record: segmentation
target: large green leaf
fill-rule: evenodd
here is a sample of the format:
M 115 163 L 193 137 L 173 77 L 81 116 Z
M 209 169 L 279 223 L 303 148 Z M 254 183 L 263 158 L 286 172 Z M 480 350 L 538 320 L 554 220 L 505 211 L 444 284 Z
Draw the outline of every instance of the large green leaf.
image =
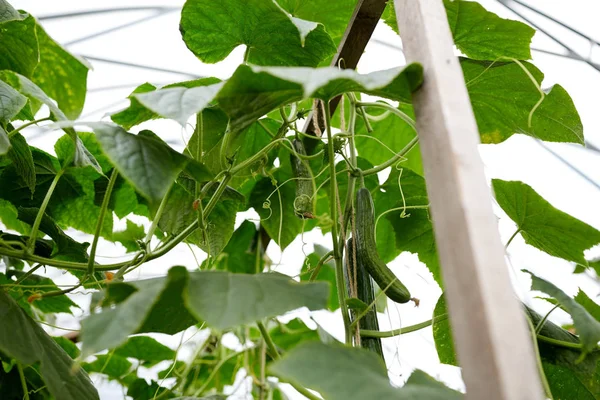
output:
M 121 126 L 128 131 L 132 127 L 146 121 L 158 118 L 160 117 L 142 105 L 134 95 L 150 92 L 156 90 L 156 86 L 149 83 L 145 83 L 133 89 L 135 90 L 129 95 L 130 105 L 125 109 L 111 115 L 111 120 Z
M 38 23 L 36 33 L 39 44 L 39 63 L 35 69 L 31 79 L 50 97 L 57 101 L 58 106 L 70 120 L 77 118 L 83 109 L 87 88 L 87 77 L 89 66 L 78 58 L 72 55 L 50 37 Z
M 321 282 L 313 283 L 299 283 L 288 277 L 277 273 L 257 274 L 235 274 L 218 271 L 203 271 L 190 274 L 190 281 L 188 289 L 188 307 L 196 315 L 215 328 L 224 329 L 249 323 L 269 317 L 274 317 L 301 307 L 306 307 L 310 310 L 322 309 L 326 307 L 329 290 L 327 284 Z
M 23 234 L 30 232 L 30 226 L 23 222 L 18 219 L 18 210 L 13 204 L 6 200 L 0 198 L 0 220 L 5 227 Z
M 167 277 L 157 278 L 127 283 L 114 283 L 109 286 L 103 303 L 105 307 L 100 313 L 92 314 L 82 321 L 82 353 L 84 357 L 108 348 L 114 348 L 125 342 L 129 335 L 136 333 L 151 332 L 174 334 L 192 325 L 197 322 L 188 311 L 184 304 L 183 293 L 188 283 L 188 274 L 184 267 L 175 267 L 170 270 Z M 119 303 L 115 307 L 110 306 L 115 302 Z
M 580 304 L 553 284 L 534 275 L 533 273 L 526 271 L 532 276 L 532 289 L 543 292 L 551 296 L 558 301 L 563 308 L 571 315 L 574 324 L 583 345 L 583 349 L 586 353 L 597 348 L 597 345 L 600 340 L 600 323 L 587 311 L 585 307 Z
M 263 65 L 272 65 L 317 66 L 322 60 L 335 52 L 336 47 L 321 25 L 308 33 L 303 43 L 298 25 L 306 25 L 306 21 L 294 21 L 274 1 L 252 0 L 245 0 L 242 7 L 236 0 L 225 0 L 218 2 L 207 0 L 187 0 L 181 14 L 180 30 L 187 47 L 203 62 L 214 63 L 225 59 L 231 51 L 240 45 L 247 45 L 246 60 L 252 64 Z
M 580 289 L 574 299 L 581 305 L 585 308 L 587 312 L 591 315 L 598 321 L 600 321 L 600 306 L 594 301 L 584 292 Z
M 444 0 L 448 20 L 455 44 L 459 50 L 471 59 L 493 61 L 504 58 L 511 58 L 521 60 L 531 59 L 530 44 L 535 30 L 524 23 L 517 21 L 500 18 L 495 14 L 488 11 L 477 2 L 457 0 Z
M 29 317 L 23 311 L 4 291 L 0 291 L 0 316 L 2 320 L 0 327 L 0 350 L 23 364 L 28 365 L 39 362 L 41 375 L 50 392 L 55 398 L 63 400 L 99 400 L 98 394 L 88 377 L 81 368 L 74 368 L 73 361 L 66 352 Z
M 210 171 L 215 174 L 221 171 L 220 145 L 227 129 L 228 121 L 228 117 L 223 111 L 218 108 L 206 108 L 198 114 L 197 121 L 193 134 L 188 142 L 187 146 L 184 153 L 198 161 L 205 164 Z
M 111 379 L 115 379 L 118 380 L 126 376 L 132 370 L 132 363 L 123 357 L 115 354 L 104 354 L 100 355 L 96 355 L 96 359 L 92 362 L 86 362 L 82 364 L 83 369 L 89 373 L 98 373 L 106 375 Z
M 344 92 L 359 92 L 401 101 L 410 102 L 412 92 L 422 84 L 422 67 L 418 64 L 411 64 L 403 68 L 395 68 L 363 75 L 359 74 L 353 70 L 343 70 L 331 67 L 325 67 L 316 69 L 299 67 L 264 67 L 240 65 L 218 94 L 217 99 L 221 107 L 231 117 L 230 130 L 235 131 L 242 129 L 263 115 L 276 108 L 292 102 L 312 97 L 328 100 Z
M 535 66 L 526 62 L 521 63 L 535 79 L 536 85 L 516 62 L 491 62 L 477 61 L 461 58 L 461 64 L 471 102 L 481 137 L 482 143 L 500 143 L 516 133 L 525 134 L 548 142 L 561 142 L 584 143 L 583 128 L 580 118 L 569 95 L 560 85 L 555 85 L 548 91 L 539 107 L 534 108 L 541 97 L 538 87 L 544 76 Z M 529 115 L 533 111 L 531 126 L 529 126 Z
M 327 345 L 317 342 L 309 342 L 298 345 L 280 360 L 271 365 L 270 370 L 277 376 L 283 379 L 318 391 L 327 400 L 362 400 L 366 399 L 397 400 L 440 400 L 461 399 L 462 395 L 444 386 L 439 382 L 423 377 L 422 373 L 411 382 L 399 389 L 395 388 L 390 385 L 385 366 L 381 359 L 373 353 L 363 349 L 346 347 L 339 345 Z M 333 375 L 330 371 L 337 371 Z
M 27 103 L 27 98 L 5 82 L 0 81 L 0 122 L 6 122 L 12 120 Z M 0 147 L 0 155 L 4 153 L 1 152 L 2 148 Z
M 587 265 L 583 252 L 600 242 L 600 231 L 554 207 L 533 190 L 530 186 L 518 181 L 504 181 L 495 179 L 491 182 L 499 204 L 506 213 L 516 224 L 525 242 L 553 256 L 576 262 L 583 265 Z
M 0 59 L 0 70 L 5 69 L 14 71 L 25 76 L 31 77 L 38 63 L 39 57 L 38 41 L 36 35 L 36 22 L 33 16 L 25 13 L 20 14 L 12 9 L 11 17 L 6 18 L 4 13 L 0 23 L 0 52 L 3 56 Z
M 146 135 L 134 135 L 117 126 L 104 123 L 91 123 L 90 125 L 96 134 L 104 152 L 123 176 L 133 184 L 139 192 L 151 201 L 158 203 L 164 196 L 180 172 L 186 165 L 190 159 L 172 149 L 160 141 Z M 211 176 L 207 174 L 209 180 Z
M 114 354 L 127 358 L 133 358 L 142 361 L 144 366 L 148 367 L 154 365 L 159 362 L 167 360 L 172 360 L 176 354 L 173 350 L 150 337 L 146 336 L 132 336 L 122 345 L 115 349 Z
M 185 87 L 176 87 L 164 88 L 159 90 L 136 94 L 132 95 L 137 99 L 137 101 L 151 111 L 162 117 L 172 119 L 185 126 L 189 117 L 204 109 L 214 98 L 223 85 L 223 83 L 217 83 L 209 85 L 193 87 L 189 88 Z
M 513 58 L 524 60 L 531 58 L 530 49 L 531 39 L 535 32 L 532 28 L 521 22 L 500 18 L 495 14 L 486 10 L 477 2 L 458 0 L 443 0 L 450 28 L 453 35 L 455 44 L 459 50 L 472 59 L 494 61 L 504 58 Z M 382 17 L 388 26 L 398 33 L 398 27 L 393 2 L 389 2 Z
M 278 0 L 277 3 L 294 17 L 309 21 L 313 21 L 322 24 L 327 32 L 331 37 L 337 47 L 347 27 L 350 18 L 357 2 L 356 0 L 338 0 L 334 1 L 324 0 Z

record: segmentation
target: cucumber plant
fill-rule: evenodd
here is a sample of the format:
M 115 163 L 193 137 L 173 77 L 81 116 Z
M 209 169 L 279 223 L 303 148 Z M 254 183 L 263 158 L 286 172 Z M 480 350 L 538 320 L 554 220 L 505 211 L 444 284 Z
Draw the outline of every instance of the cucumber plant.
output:
M 77 121 L 85 101 L 88 64 L 68 52 L 49 36 L 33 16 L 0 0 L 0 314 L 0 399 L 99 399 L 89 374 L 100 375 L 121 385 L 132 399 L 215 398 L 239 389 L 240 379 L 250 383 L 245 395 L 260 399 L 281 399 L 294 390 L 310 399 L 418 398 L 423 399 L 461 399 L 462 394 L 416 370 L 400 389 L 389 384 L 381 340 L 431 326 L 440 362 L 458 366 L 443 296 L 438 300 L 431 320 L 389 331 L 379 331 L 376 304 L 386 296 L 399 304 L 428 295 L 403 286 L 403 278 L 385 266 L 405 251 L 416 254 L 443 291 L 411 101 L 424 80 L 422 67 L 417 64 L 364 74 L 328 66 L 354 9 L 356 0 L 319 0 L 300 2 L 281 0 L 187 0 L 181 11 L 180 31 L 185 44 L 204 64 L 222 62 L 239 44 L 246 47 L 244 59 L 229 79 L 205 78 L 158 87 L 148 82 L 131 92 L 129 106 L 106 121 Z M 444 1 L 473 108 L 483 144 L 495 145 L 518 133 L 545 141 L 584 144 L 582 123 L 569 95 L 559 84 L 541 91 L 542 72 L 531 63 L 530 42 L 535 31 L 520 22 L 502 19 L 473 1 Z M 524 308 L 536 346 L 540 374 L 549 398 L 600 399 L 600 380 L 597 374 L 600 306 L 581 290 L 574 299 L 548 280 L 523 274 L 548 301 L 573 316 L 573 329 L 565 330 L 530 308 Z M 578 272 L 599 267 L 583 253 L 600 242 L 600 231 L 552 206 L 524 182 L 492 180 L 497 201 L 527 244 L 577 265 Z M 282 252 L 297 238 L 314 229 L 328 234 L 328 243 L 306 256 L 301 274 L 294 277 L 275 272 L 267 250 L 272 241 Z M 76 306 L 70 296 L 81 289 L 92 298 L 79 332 L 67 337 L 51 337 L 44 328 L 60 313 L 70 314 Z M 280 316 L 304 306 L 309 312 L 325 309 L 342 313 L 344 336 L 341 342 L 301 318 L 285 322 Z M 136 129 L 141 123 L 162 118 L 195 127 L 182 153 L 165 143 L 164 132 Z M 179 334 L 185 331 L 206 333 L 189 359 L 145 333 Z M 180 244 L 200 248 L 207 256 L 194 270 L 179 266 L 169 253 Z M 39 149 L 27 141 L 30 126 L 65 132 L 52 149 Z M 171 267 L 165 276 L 136 281 L 133 272 L 157 258 Z M 101 263 L 99 242 L 117 242 L 128 252 L 126 261 Z M 78 283 L 60 289 L 47 275 L 46 266 L 71 273 Z M 301 127 L 310 110 L 321 116 L 313 136 Z M 383 19 L 395 30 L 394 14 L 389 5 Z M 154 368 L 155 378 L 148 382 L 138 367 Z M 70 227 L 88 238 L 82 243 L 65 231 Z M 236 218 L 252 208 L 261 220 Z M 333 114 L 327 104 L 341 96 L 341 106 Z M 127 226 L 123 231 L 114 228 L 117 218 Z M 399 312 L 413 305 L 397 305 Z

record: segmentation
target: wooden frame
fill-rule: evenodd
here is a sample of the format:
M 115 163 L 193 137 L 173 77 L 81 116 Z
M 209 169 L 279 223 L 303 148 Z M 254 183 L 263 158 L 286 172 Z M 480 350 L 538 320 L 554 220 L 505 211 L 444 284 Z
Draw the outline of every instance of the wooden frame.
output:
M 536 365 L 531 336 L 527 328 L 524 313 L 515 295 L 510 281 L 491 201 L 490 190 L 487 185 L 477 148 L 479 136 L 461 68 L 453 50 L 453 42 L 442 0 L 394 0 L 399 28 L 403 35 L 404 51 L 408 62 L 420 62 L 424 68 L 424 84 L 413 98 L 436 240 L 445 283 L 447 299 L 456 348 L 467 390 L 467 398 L 493 400 L 539 400 L 544 398 Z

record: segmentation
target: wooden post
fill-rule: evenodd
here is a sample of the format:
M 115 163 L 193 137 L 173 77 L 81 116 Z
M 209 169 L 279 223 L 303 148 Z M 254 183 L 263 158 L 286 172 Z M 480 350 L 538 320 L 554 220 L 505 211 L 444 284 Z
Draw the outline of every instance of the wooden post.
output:
M 544 398 L 525 317 L 511 285 L 491 201 L 490 190 L 487 185 L 477 147 L 479 136 L 460 65 L 453 51 L 453 43 L 442 0 L 394 0 L 399 28 L 402 36 L 407 62 L 420 62 L 424 68 L 424 84 L 414 97 L 414 105 L 437 245 L 446 289 L 446 294 L 457 353 L 467 390 L 467 398 L 481 400 L 540 400 Z

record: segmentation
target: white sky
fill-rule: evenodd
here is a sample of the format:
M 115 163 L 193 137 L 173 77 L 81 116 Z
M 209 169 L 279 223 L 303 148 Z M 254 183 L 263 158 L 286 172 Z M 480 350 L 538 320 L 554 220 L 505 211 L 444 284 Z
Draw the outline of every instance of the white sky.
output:
M 505 143 L 494 146 L 481 146 L 480 150 L 488 177 L 522 181 L 530 185 L 556 207 L 600 229 L 600 190 L 579 176 L 527 137 L 516 135 Z M 214 65 L 203 64 L 184 46 L 178 29 L 179 13 L 174 12 L 116 32 L 70 46 L 69 50 L 75 53 L 182 71 L 198 75 L 228 78 L 242 59 L 243 49 L 239 48 L 225 61 Z M 570 93 L 581 115 L 587 140 L 600 148 L 600 72 L 580 62 L 534 52 L 534 63 L 545 73 L 544 88 L 559 82 Z M 90 90 L 82 118 L 86 120 L 106 119 L 105 114 L 128 106 L 126 97 L 136 85 L 146 82 L 162 84 L 190 79 L 181 75 L 125 67 L 92 61 L 94 69 L 89 75 L 88 84 Z M 419 368 L 457 388 L 462 387 L 458 368 L 438 364 L 430 328 L 384 341 L 390 376 L 394 383 L 401 384 L 414 368 Z M 393 305 L 385 316 L 380 316 L 381 329 L 397 328 L 429 319 L 441 291 L 415 255 L 404 254 L 389 265 L 422 301 L 420 307 Z M 508 257 L 515 271 L 526 268 L 555 283 L 568 293 L 575 294 L 579 286 L 594 298 L 600 293 L 600 286 L 596 278 L 585 275 L 573 276 L 570 263 L 548 256 L 527 245 L 518 236 L 509 247 Z M 149 12 L 129 12 L 47 21 L 43 25 L 55 39 L 63 43 L 147 16 Z M 549 1 L 532 0 L 528 2 L 600 41 L 600 31 L 597 24 L 600 5 L 594 0 Z M 173 6 L 182 5 L 181 1 L 89 0 L 84 2 L 71 0 L 50 1 L 12 0 L 13 6 L 26 10 L 38 17 L 51 14 L 103 8 L 150 5 Z M 581 170 L 600 185 L 600 154 L 572 145 L 551 143 L 550 148 Z M 360 73 L 400 66 L 404 61 L 401 53 L 372 40 L 359 65 Z M 188 247 L 178 246 L 173 255 L 156 260 L 141 268 L 130 279 L 161 275 L 175 263 L 193 269 L 197 267 Z M 161 120 L 144 123 L 132 130 L 151 129 L 180 149 L 191 133 L 182 131 L 177 123 Z M 299 238 L 281 256 L 274 246 L 269 247 L 269 254 L 274 261 L 282 260 L 278 270 L 294 275 L 300 270 L 302 259 L 302 244 Z M 584 55 L 590 54 L 590 44 L 551 24 L 543 25 Z M 517 293 L 542 312 L 550 307 L 528 293 L 529 281 L 522 273 L 517 272 Z M 342 337 L 341 318 L 328 312 L 317 312 L 314 318 L 338 337 Z M 119 399 L 124 397 L 118 386 L 97 379 L 103 399 Z M 398 46 L 401 40 L 386 26 L 380 23 L 373 38 Z M 44 133 L 30 143 L 50 151 L 60 132 Z M 501 233 L 504 243 L 515 230 L 515 225 L 497 208 Z M 541 33 L 534 37 L 534 47 L 560 52 L 565 52 Z M 488 9 L 504 17 L 517 18 L 494 0 L 480 1 Z M 115 256 L 123 254 L 123 247 L 103 242 L 98 254 Z M 326 245 L 331 242 L 316 232 L 304 236 L 305 243 L 315 241 Z M 50 268 L 49 274 L 62 283 L 73 283 L 73 278 Z M 60 314 L 56 325 L 77 328 L 77 321 Z M 175 349 L 182 335 L 171 337 L 156 335 Z M 181 351 L 182 358 L 190 353 L 201 335 L 197 335 Z M 560 323 L 569 322 L 566 314 L 556 310 L 551 319 Z M 75 294 L 74 299 L 86 310 L 89 300 L 84 296 Z M 600 63 L 600 48 L 591 50 L 596 63 Z M 33 128 L 25 131 L 25 136 L 39 135 L 39 130 Z M 589 251 L 589 256 L 600 256 L 600 248 Z M 244 398 L 243 385 L 235 398 Z M 102 89 L 119 85 L 129 86 L 110 90 Z M 312 249 L 310 245 L 303 250 L 309 254 Z M 197 257 L 204 258 L 198 250 Z

